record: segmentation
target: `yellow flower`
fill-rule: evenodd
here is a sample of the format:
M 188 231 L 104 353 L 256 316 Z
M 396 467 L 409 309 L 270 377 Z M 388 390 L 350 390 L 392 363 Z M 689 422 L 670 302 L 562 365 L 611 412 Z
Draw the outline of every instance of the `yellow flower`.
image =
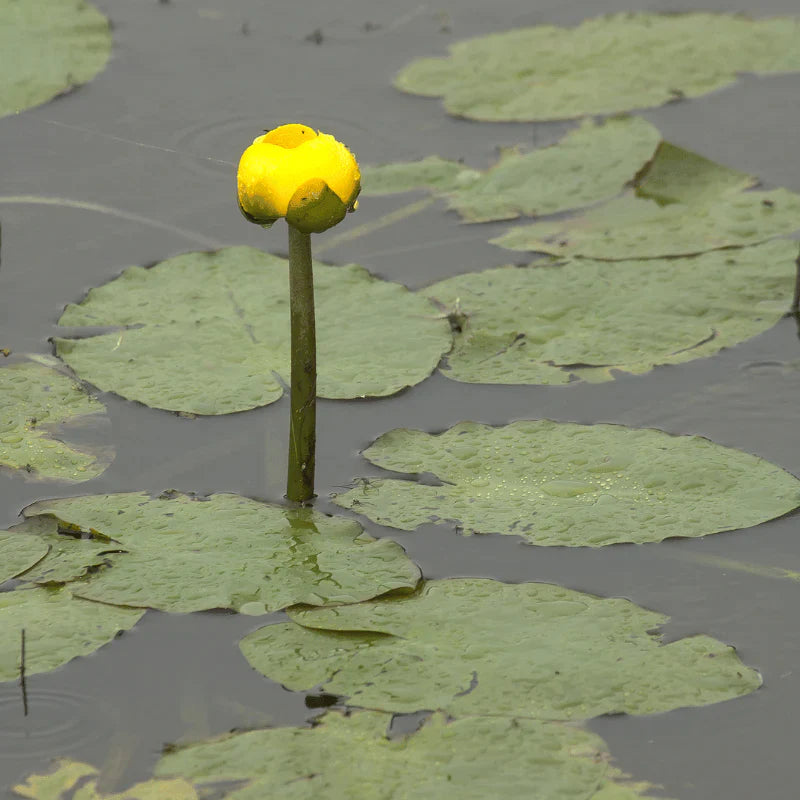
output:
M 274 129 L 259 137 L 245 151 L 240 160 L 237 177 L 239 207 L 249 221 L 268 226 L 280 218 L 286 218 L 291 225 L 306 233 L 321 232 L 340 222 L 347 212 L 355 209 L 360 188 L 360 172 L 356 159 L 348 149 L 331 135 L 317 132 L 303 124 L 287 124 Z

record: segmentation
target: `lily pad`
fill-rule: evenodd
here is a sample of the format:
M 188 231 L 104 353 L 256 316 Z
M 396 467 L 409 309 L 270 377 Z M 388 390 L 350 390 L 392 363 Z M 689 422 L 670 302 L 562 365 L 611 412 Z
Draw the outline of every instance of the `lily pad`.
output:
M 427 188 L 447 198 L 448 205 L 470 222 L 512 219 L 521 215 L 540 216 L 589 205 L 616 196 L 652 157 L 661 136 L 651 124 L 639 118 L 621 117 L 599 124 L 588 120 L 555 145 L 526 153 L 508 151 L 497 164 L 484 173 L 465 168 L 459 164 L 433 157 L 417 162 L 392 164 L 364 169 L 364 194 L 384 194 L 418 188 Z
M 744 666 L 731 648 L 707 636 L 693 636 L 663 645 L 653 630 L 668 619 L 623 599 L 605 599 L 544 583 L 505 584 L 487 579 L 454 579 L 425 582 L 415 594 L 323 610 L 290 609 L 291 623 L 267 626 L 245 637 L 239 645 L 253 668 L 292 690 L 317 690 L 347 697 L 348 705 L 398 713 L 440 709 L 453 716 L 480 714 L 558 720 L 587 719 L 609 713 L 650 714 L 686 706 L 702 706 L 753 692 L 762 683 L 758 673 Z
M 46 543 L 33 537 L 27 538 L 22 538 L 12 533 L 5 531 L 0 531 L 0 584 L 31 568 L 46 555 L 49 549 Z
M 165 261 L 149 269 L 131 267 L 106 286 L 91 290 L 82 304 L 68 306 L 59 323 L 65 326 L 114 326 L 120 330 L 86 338 L 56 340 L 57 353 L 83 378 L 98 387 L 157 408 L 202 414 L 225 414 L 270 404 L 284 393 L 276 373 L 289 382 L 289 356 L 288 261 L 248 247 L 232 247 L 213 253 L 189 253 Z M 379 280 L 357 265 L 337 267 L 316 264 L 314 277 L 317 307 L 318 393 L 323 398 L 349 398 L 390 395 L 427 378 L 452 343 L 449 328 L 426 299 L 398 284 Z
M 559 256 L 575 256 L 608 260 L 640 259 L 691 255 L 719 249 L 753 245 L 781 235 L 789 234 L 800 228 L 800 196 L 783 188 L 770 191 L 754 191 L 732 194 L 698 204 L 673 203 L 666 205 L 630 194 L 588 211 L 584 214 L 555 222 L 542 222 L 514 228 L 490 241 L 507 249 L 547 253 Z
M 33 477 L 77 482 L 89 480 L 98 476 L 106 469 L 111 459 L 110 448 L 71 445 L 60 438 L 67 435 L 58 427 L 67 423 L 74 424 L 94 415 L 104 414 L 106 408 L 98 401 L 90 396 L 72 379 L 56 371 L 34 363 L 22 363 L 0 368 L 0 395 L 3 399 L 2 415 L 0 419 L 0 464 L 18 470 L 23 470 Z
M 12 114 L 43 103 L 93 78 L 106 66 L 111 50 L 111 37 L 108 20 L 93 6 L 83 0 L 0 0 L 0 52 L 4 54 L 2 75 L 0 79 L 0 116 Z
M 182 779 L 157 779 L 139 783 L 120 793 L 107 794 L 100 791 L 97 786 L 100 776 L 100 771 L 88 764 L 60 758 L 54 765 L 53 769 L 46 773 L 28 776 L 24 783 L 16 785 L 13 789 L 16 795 L 31 800 L 198 800 L 198 794 L 190 783 Z
M 354 520 L 327 516 L 308 509 L 293 509 L 261 503 L 235 494 L 215 494 L 203 500 L 174 492 L 153 498 L 145 493 L 124 493 L 41 501 L 25 509 L 26 517 L 51 516 L 106 543 L 105 548 L 107 563 L 69 586 L 77 596 L 107 603 L 184 613 L 217 608 L 227 608 L 258 615 L 297 603 L 317 604 L 355 602 L 398 588 L 413 589 L 420 577 L 419 571 L 395 542 L 368 538 Z M 47 572 L 49 556 L 36 569 Z M 70 542 L 66 536 L 62 548 L 69 548 Z
M 77 657 L 87 655 L 114 639 L 119 632 L 132 628 L 143 614 L 143 610 L 108 606 L 75 597 L 66 589 L 31 588 L 0 593 L 0 681 L 14 680 L 20 675 L 21 631 L 25 629 L 26 655 L 26 674 L 31 674 L 51 671 Z
M 534 797 L 538 800 L 562 800 L 567 797 L 597 800 L 605 787 L 628 788 L 620 771 L 609 764 L 608 748 L 599 737 L 578 727 L 527 719 L 471 718 L 449 721 L 441 714 L 432 715 L 412 736 L 389 739 L 385 733 L 389 719 L 387 714 L 365 711 L 348 715 L 329 711 L 314 728 L 279 728 L 238 733 L 184 747 L 163 756 L 156 768 L 156 775 L 187 777 L 200 786 L 244 779 L 248 783 L 226 795 L 231 800 L 262 800 L 267 797 L 306 798 L 358 798 L 362 800 L 381 800 L 392 797 L 484 800 L 489 797 Z M 648 785 L 634 784 L 630 798 L 641 797 Z
M 461 163 L 434 156 L 429 156 L 418 161 L 392 163 L 375 166 L 365 166 L 362 170 L 362 196 L 378 196 L 406 192 L 419 189 L 426 189 L 438 192 L 454 191 L 461 183 L 470 183 L 480 176 L 479 171 L 466 167 Z
M 753 21 L 741 15 L 702 13 L 653 14 L 647 13 L 622 13 L 586 20 L 574 29 L 545 25 L 518 29 L 455 43 L 447 57 L 419 59 L 402 70 L 394 82 L 398 89 L 414 94 L 443 97 L 446 110 L 452 114 L 480 120 L 501 121 L 557 120 L 657 106 L 686 97 L 697 97 L 732 84 L 740 73 L 775 74 L 800 70 L 800 55 L 796 43 L 800 37 L 800 21 L 789 17 Z
M 423 291 L 447 312 L 456 331 L 454 347 L 443 371 L 448 378 L 465 382 L 558 384 L 579 378 L 591 381 L 611 380 L 615 369 L 639 375 L 660 364 L 675 364 L 709 356 L 771 328 L 784 316 L 791 300 L 797 243 L 778 239 L 755 247 L 706 253 L 693 258 L 610 262 L 575 258 L 560 264 L 536 262 L 528 267 L 509 266 L 455 276 L 428 287 Z
M 28 519 L 9 529 L 9 548 L 44 548 L 43 557 L 19 576 L 26 582 L 45 584 L 60 584 L 79 579 L 101 566 L 110 565 L 109 556 L 118 552 L 118 545 L 96 532 L 91 535 L 84 535 L 77 527 L 66 525 L 51 517 L 41 516 Z
M 363 455 L 378 466 L 406 473 L 432 473 L 442 485 L 424 485 L 413 480 L 369 479 L 333 500 L 341 506 L 352 509 L 383 525 L 409 530 L 429 522 L 451 521 L 466 533 L 495 533 L 518 535 L 535 545 L 597 547 L 624 542 L 657 542 L 670 537 L 694 537 L 753 526 L 789 512 L 800 505 L 800 480 L 770 462 L 697 436 L 676 436 L 652 429 L 636 429 L 607 424 L 585 425 L 538 420 L 516 422 L 499 428 L 465 421 L 436 436 L 417 430 L 395 429 L 381 436 Z

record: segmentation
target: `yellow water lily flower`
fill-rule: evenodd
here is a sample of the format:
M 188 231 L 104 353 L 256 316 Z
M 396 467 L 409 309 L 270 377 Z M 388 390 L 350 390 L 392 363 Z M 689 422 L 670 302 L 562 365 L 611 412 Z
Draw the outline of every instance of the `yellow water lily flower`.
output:
M 289 223 L 304 233 L 321 232 L 340 222 L 347 212 L 355 209 L 360 188 L 360 172 L 357 161 L 348 148 L 333 137 L 301 124 L 287 124 L 274 129 L 256 138 L 251 146 L 246 149 L 240 160 L 237 177 L 239 207 L 248 221 L 268 226 L 280 218 L 286 218 Z

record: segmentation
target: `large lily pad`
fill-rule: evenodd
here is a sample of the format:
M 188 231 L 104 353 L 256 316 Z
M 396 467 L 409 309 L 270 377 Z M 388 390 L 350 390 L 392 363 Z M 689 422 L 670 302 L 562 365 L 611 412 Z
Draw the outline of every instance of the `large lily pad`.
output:
M 643 119 L 625 117 L 610 120 L 600 126 L 589 120 L 554 145 L 527 153 L 512 151 L 506 153 L 499 162 L 484 174 L 435 157 L 407 164 L 390 164 L 364 171 L 364 193 L 380 194 L 417 188 L 428 188 L 447 197 L 449 206 L 456 209 L 469 222 L 512 219 L 521 215 L 540 216 L 589 205 L 612 197 L 620 192 L 652 157 L 660 138 L 658 131 Z
M 23 470 L 33 477 L 78 482 L 95 478 L 106 469 L 111 459 L 110 448 L 71 445 L 61 439 L 67 435 L 58 427 L 68 423 L 74 424 L 92 416 L 104 413 L 106 408 L 98 401 L 87 394 L 75 381 L 56 371 L 34 363 L 19 363 L 0 369 L 0 395 L 3 399 L 0 420 L 0 464 L 18 470 Z
M 742 664 L 732 648 L 706 636 L 694 636 L 662 645 L 653 630 L 668 619 L 623 599 L 605 599 L 548 584 L 530 583 L 512 585 L 484 579 L 455 579 L 425 582 L 414 596 L 388 598 L 321 611 L 296 609 L 289 612 L 294 622 L 264 627 L 244 638 L 239 646 L 254 669 L 294 690 L 317 689 L 346 697 L 349 705 L 394 712 L 441 709 L 454 716 L 480 714 L 560 720 L 585 719 L 608 713 L 649 714 L 685 706 L 706 705 L 750 693 L 760 685 L 760 675 Z
M 576 256 L 609 260 L 639 259 L 690 255 L 718 249 L 752 245 L 780 235 L 792 233 L 800 227 L 800 196 L 783 188 L 770 191 L 752 191 L 728 195 L 696 204 L 675 203 L 662 205 L 655 201 L 629 194 L 578 216 L 553 222 L 541 222 L 515 228 L 490 241 L 508 249 L 540 252 L 563 256 Z
M 103 793 L 98 788 L 100 771 L 86 763 L 64 759 L 55 762 L 53 769 L 46 773 L 28 776 L 24 783 L 16 785 L 13 790 L 18 796 L 32 800 L 198 800 L 198 795 L 191 783 L 183 779 L 156 779 L 139 783 L 120 793 Z
M 354 520 L 326 516 L 308 509 L 293 509 L 265 504 L 233 494 L 218 494 L 202 500 L 173 492 L 154 498 L 144 493 L 125 493 L 41 501 L 24 510 L 28 517 L 51 516 L 105 543 L 106 563 L 69 586 L 76 595 L 107 603 L 177 612 L 188 612 L 225 607 L 249 613 L 264 613 L 297 603 L 317 604 L 355 602 L 398 588 L 414 588 L 419 578 L 419 570 L 393 541 L 368 538 Z M 48 556 L 36 568 L 51 580 Z M 63 549 L 69 548 L 72 538 L 64 536 Z M 85 555 L 92 560 L 98 553 L 89 549 Z
M 0 531 L 0 584 L 10 579 L 32 567 L 46 555 L 49 549 L 47 543 L 32 537 L 23 538 L 6 531 Z
M 66 326 L 115 326 L 121 330 L 86 338 L 56 340 L 57 353 L 84 379 L 99 387 L 157 408 L 204 414 L 222 414 L 249 409 L 276 401 L 284 392 L 274 373 L 289 381 L 288 261 L 248 247 L 233 247 L 213 253 L 189 253 L 167 260 L 152 268 L 131 267 L 107 285 L 92 290 L 81 304 L 68 306 L 59 323 Z M 452 344 L 448 325 L 427 301 L 398 284 L 379 280 L 357 265 L 334 267 L 316 264 L 315 279 L 318 325 L 318 390 L 320 397 L 347 398 L 390 395 L 425 379 Z
M 386 738 L 387 714 L 366 711 L 346 715 L 329 711 L 314 728 L 280 728 L 239 733 L 181 748 L 162 757 L 156 768 L 157 775 L 187 777 L 200 786 L 246 779 L 245 786 L 226 795 L 231 800 L 262 800 L 267 797 L 298 798 L 358 798 L 362 800 L 384 800 L 391 797 L 485 800 L 489 797 L 529 797 L 537 800 L 598 799 L 605 788 L 617 788 L 632 800 L 648 789 L 647 785 L 618 783 L 624 776 L 610 764 L 605 743 L 595 735 L 576 727 L 527 719 L 471 718 L 449 721 L 441 714 L 434 714 L 418 731 L 404 738 Z
M 451 521 L 466 533 L 500 533 L 520 536 L 537 545 L 598 547 L 621 542 L 657 542 L 669 537 L 692 537 L 753 526 L 788 512 L 800 505 L 800 480 L 767 461 L 697 436 L 673 436 L 660 431 L 604 424 L 584 425 L 541 420 L 516 422 L 499 428 L 470 422 L 461 423 L 438 435 L 400 428 L 382 435 L 364 454 L 374 465 L 407 473 L 432 473 L 442 485 L 421 484 L 413 480 L 371 479 L 333 500 L 382 524 L 408 530 L 433 521 Z
M 25 629 L 26 657 L 26 674 L 32 674 L 50 671 L 79 656 L 88 655 L 115 638 L 118 633 L 133 627 L 143 614 L 143 610 L 108 606 L 75 597 L 66 589 L 32 588 L 0 593 L 0 682 L 16 679 L 20 672 L 21 630 Z
M 553 120 L 657 106 L 685 97 L 697 97 L 735 82 L 738 72 L 770 74 L 800 70 L 800 52 L 795 44 L 800 36 L 800 21 L 786 17 L 753 21 L 739 15 L 701 13 L 677 14 L 622 13 L 587 20 L 574 29 L 546 25 L 518 29 L 453 44 L 447 57 L 421 59 L 411 63 L 396 78 L 395 85 L 403 91 L 428 96 L 443 96 L 446 110 L 453 114 L 481 120 Z
M 90 80 L 105 67 L 111 51 L 111 37 L 108 20 L 93 6 L 83 0 L 0 0 L 0 50 L 3 54 L 3 69 L 0 78 L 0 116 L 11 114 L 41 104 L 66 91 Z
M 565 383 L 578 377 L 592 381 L 611 380 L 614 369 L 638 374 L 649 370 L 655 365 L 680 363 L 707 356 L 759 334 L 776 324 L 789 307 L 793 285 L 793 264 L 798 250 L 795 242 L 778 240 L 754 247 L 705 253 L 691 259 L 659 259 L 615 262 L 575 259 L 563 263 L 515 267 L 509 266 L 455 276 L 423 290 L 448 312 L 456 330 L 455 345 L 448 357 L 444 375 L 455 380 L 485 383 Z

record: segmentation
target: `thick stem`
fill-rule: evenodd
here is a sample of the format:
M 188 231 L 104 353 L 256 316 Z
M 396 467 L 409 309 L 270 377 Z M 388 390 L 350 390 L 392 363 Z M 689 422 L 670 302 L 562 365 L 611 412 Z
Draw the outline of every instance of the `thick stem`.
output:
M 310 237 L 289 224 L 289 261 L 291 340 L 291 407 L 287 494 L 288 500 L 304 503 L 314 497 L 315 454 L 316 436 L 316 347 L 314 297 Z

